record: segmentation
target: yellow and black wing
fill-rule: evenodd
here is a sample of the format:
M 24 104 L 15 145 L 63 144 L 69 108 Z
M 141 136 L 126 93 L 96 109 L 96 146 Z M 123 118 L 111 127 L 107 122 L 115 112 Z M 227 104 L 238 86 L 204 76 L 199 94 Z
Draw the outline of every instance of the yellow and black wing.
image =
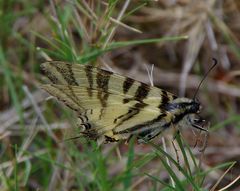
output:
M 93 139 L 105 138 L 106 141 L 116 141 L 129 138 L 133 135 L 136 135 L 141 138 L 149 140 L 158 135 L 167 125 L 172 120 L 172 114 L 164 110 L 162 106 L 176 98 L 173 94 L 155 87 L 152 87 L 127 77 L 126 77 L 88 65 L 81 65 L 55 61 L 53 62 L 47 62 L 42 64 L 41 67 L 45 74 L 53 84 L 42 85 L 42 88 L 52 95 L 66 104 L 70 108 L 76 111 L 83 128 L 83 134 Z

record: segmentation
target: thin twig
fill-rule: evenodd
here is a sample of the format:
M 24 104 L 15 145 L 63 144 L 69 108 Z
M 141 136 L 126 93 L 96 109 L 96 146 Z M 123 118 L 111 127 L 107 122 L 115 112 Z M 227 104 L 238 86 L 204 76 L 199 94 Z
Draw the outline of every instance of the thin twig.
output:
M 115 19 L 111 17 L 110 16 L 110 20 L 116 24 L 118 24 L 118 25 L 130 30 L 131 31 L 138 33 L 142 33 L 143 32 L 139 30 L 130 26 L 126 25 L 126 24 Z
M 57 142 L 59 142 L 58 138 L 54 135 L 50 127 L 42 113 L 42 112 L 38 106 L 32 95 L 28 89 L 27 86 L 23 86 L 23 89 L 30 101 L 36 113 L 39 117 L 43 124 L 46 126 L 49 133 L 52 138 Z
M 226 174 L 230 171 L 230 169 L 234 168 L 233 167 L 236 163 L 235 161 L 234 163 L 230 165 L 228 169 L 224 172 L 214 185 L 211 189 L 210 191 L 212 191 L 216 190 L 216 188 L 222 180 Z
M 126 0 L 116 20 L 117 20 L 119 23 L 126 10 L 130 2 L 130 0 Z M 117 25 L 113 27 L 110 33 L 103 46 L 103 49 L 105 49 L 108 44 L 111 40 L 114 35 L 115 31 L 117 27 Z
M 230 187 L 240 179 L 240 175 L 237 177 L 230 183 L 224 187 L 220 189 L 219 190 L 219 191 L 223 191 L 229 188 Z

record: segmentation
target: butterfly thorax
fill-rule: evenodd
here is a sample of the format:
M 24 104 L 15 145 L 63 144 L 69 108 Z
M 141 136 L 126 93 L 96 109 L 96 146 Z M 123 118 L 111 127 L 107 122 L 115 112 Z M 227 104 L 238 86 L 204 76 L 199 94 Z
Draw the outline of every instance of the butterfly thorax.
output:
M 173 117 L 172 122 L 173 124 L 177 123 L 181 120 L 186 116 L 190 114 L 195 114 L 200 112 L 200 107 L 201 109 L 200 103 L 194 100 L 187 98 L 178 98 L 169 103 L 165 106 L 166 111 L 172 113 Z

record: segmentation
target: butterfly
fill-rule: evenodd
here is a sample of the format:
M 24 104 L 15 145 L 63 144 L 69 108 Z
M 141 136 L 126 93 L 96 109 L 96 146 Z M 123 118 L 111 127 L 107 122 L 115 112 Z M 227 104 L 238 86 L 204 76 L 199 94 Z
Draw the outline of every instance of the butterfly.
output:
M 201 109 L 200 103 L 195 99 L 191 99 L 182 97 L 180 98 L 171 93 L 159 88 L 150 86 L 144 83 L 135 80 L 131 78 L 122 76 L 90 65 L 82 65 L 56 61 L 51 61 L 41 64 L 41 68 L 43 72 L 49 79 L 52 83 L 40 85 L 44 90 L 64 103 L 68 107 L 76 112 L 78 120 L 78 126 L 82 128 L 82 134 L 90 139 L 97 140 L 102 140 L 105 142 L 115 142 L 121 140 L 128 140 L 133 136 L 137 137 L 138 142 L 146 142 L 156 137 L 164 131 L 174 125 L 177 125 L 182 122 L 187 125 L 195 127 L 204 131 L 205 129 L 201 127 L 202 120 L 198 115 Z

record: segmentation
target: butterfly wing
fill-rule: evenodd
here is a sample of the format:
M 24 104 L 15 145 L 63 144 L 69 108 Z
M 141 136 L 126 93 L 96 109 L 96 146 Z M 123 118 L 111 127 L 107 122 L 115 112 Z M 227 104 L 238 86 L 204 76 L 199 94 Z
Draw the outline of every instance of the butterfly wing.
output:
M 82 127 L 84 127 L 84 134 L 91 138 L 96 139 L 103 137 L 108 141 L 116 141 L 122 139 L 127 139 L 132 135 L 140 135 L 149 139 L 151 139 L 162 131 L 164 126 L 171 121 L 171 114 L 163 110 L 161 106 L 166 103 L 174 99 L 174 95 L 160 89 L 146 85 L 146 84 L 97 68 L 88 65 L 84 66 L 80 65 L 61 62 L 48 62 L 41 65 L 47 77 L 51 80 L 52 84 L 43 85 L 42 87 L 49 93 L 65 103 L 69 107 L 77 112 Z

